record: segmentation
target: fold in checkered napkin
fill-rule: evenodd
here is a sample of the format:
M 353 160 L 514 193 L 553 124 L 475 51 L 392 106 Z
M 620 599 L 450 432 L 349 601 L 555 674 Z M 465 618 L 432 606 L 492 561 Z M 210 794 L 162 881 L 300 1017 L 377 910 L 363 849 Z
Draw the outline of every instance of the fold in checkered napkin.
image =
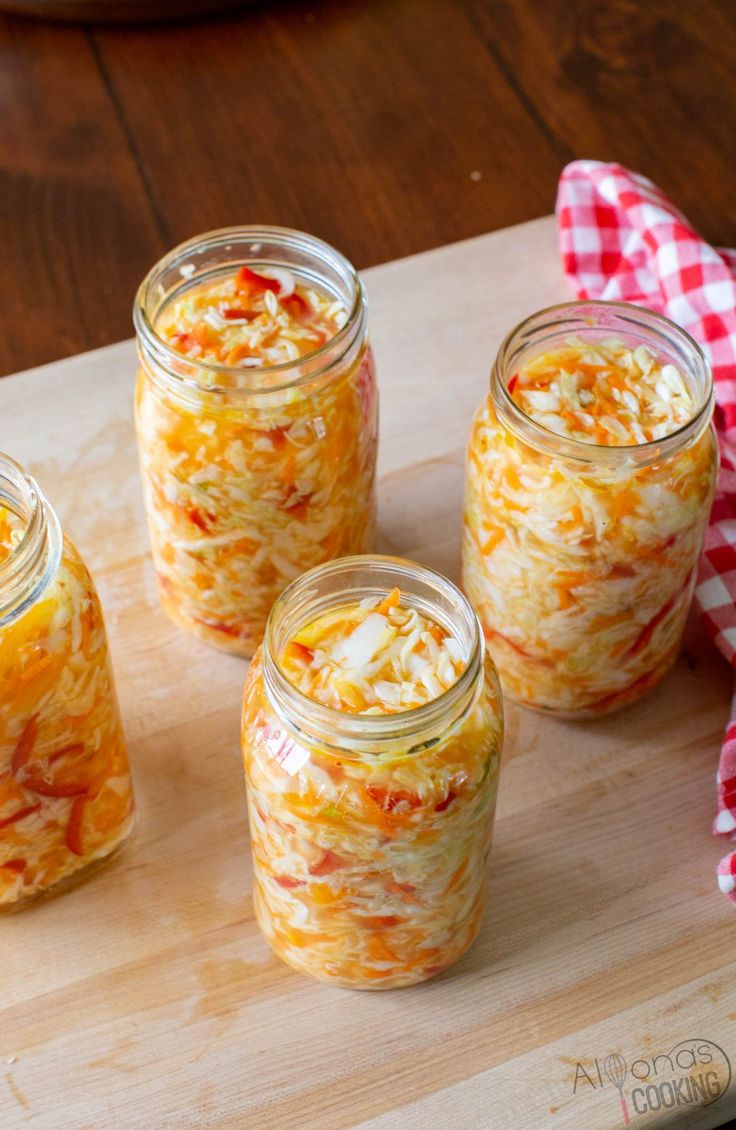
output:
M 695 598 L 708 634 L 732 666 L 736 667 L 736 251 L 712 247 L 704 242 L 681 213 L 651 181 L 619 165 L 583 160 L 571 163 L 562 171 L 556 207 L 563 267 L 579 298 L 628 301 L 662 313 L 689 332 L 703 347 L 713 367 L 716 397 L 715 423 L 721 454 L 718 488 L 707 534 Z M 736 839 L 736 695 L 720 758 L 717 781 L 718 809 L 713 832 Z M 736 902 L 736 852 L 732 852 L 719 863 L 718 878 L 720 889 Z

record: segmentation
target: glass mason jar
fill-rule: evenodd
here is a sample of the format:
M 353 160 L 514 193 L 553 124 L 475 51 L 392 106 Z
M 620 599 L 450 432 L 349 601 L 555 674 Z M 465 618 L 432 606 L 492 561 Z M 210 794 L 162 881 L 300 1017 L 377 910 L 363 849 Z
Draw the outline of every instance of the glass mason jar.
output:
M 132 829 L 133 797 L 100 604 L 87 568 L 33 479 L 9 458 L 0 454 L 0 684 L 3 688 L 0 718 L 0 912 L 16 909 L 30 900 L 76 883 L 118 850 Z
M 718 457 L 712 424 L 713 386 L 709 365 L 693 338 L 662 316 L 624 303 L 573 302 L 544 310 L 523 321 L 503 342 L 492 370 L 490 394 L 475 416 L 468 445 L 461 582 L 481 621 L 506 694 L 524 705 L 571 717 L 596 716 L 634 701 L 662 679 L 675 662 L 689 606 L 714 490 Z M 613 340 L 632 350 L 641 346 L 660 363 L 678 366 L 695 405 L 690 420 L 657 441 L 608 446 L 562 437 L 531 419 L 514 400 L 508 386 L 521 366 L 562 346 L 572 335 L 584 345 Z
M 242 731 L 255 881 L 254 898 L 258 923 L 275 952 L 297 970 L 341 987 L 378 989 L 405 986 L 429 978 L 456 961 L 475 939 L 481 920 L 497 788 L 503 723 L 499 685 L 474 613 L 458 589 L 438 573 L 402 559 L 370 556 L 344 559 L 311 571 L 288 588 L 273 606 L 263 645 L 252 661 L 245 685 Z M 419 708 L 392 714 L 353 714 L 324 706 L 301 692 L 284 675 L 277 658 L 297 630 L 330 610 L 384 595 L 398 585 L 403 606 L 418 610 L 458 640 L 467 664 L 452 687 Z
M 240 655 L 250 656 L 261 638 L 272 602 L 284 587 L 304 571 L 333 558 L 371 549 L 375 521 L 374 476 L 377 444 L 378 406 L 373 359 L 368 343 L 366 299 L 358 274 L 342 255 L 315 237 L 287 229 L 246 227 L 215 231 L 178 246 L 156 265 L 139 288 L 134 311 L 140 362 L 136 398 L 136 421 L 145 500 L 160 598 L 171 619 L 208 643 Z M 231 365 L 184 357 L 157 331 L 162 315 L 193 288 L 220 281 L 238 271 L 264 270 L 316 288 L 340 302 L 346 311 L 344 324 L 318 348 L 294 361 L 263 366 L 252 355 Z

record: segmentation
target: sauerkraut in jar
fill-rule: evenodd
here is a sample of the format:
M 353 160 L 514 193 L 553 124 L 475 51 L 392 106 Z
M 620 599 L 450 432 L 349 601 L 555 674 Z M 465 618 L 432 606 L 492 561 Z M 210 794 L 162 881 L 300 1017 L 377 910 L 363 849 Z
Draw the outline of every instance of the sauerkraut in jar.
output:
M 570 716 L 596 716 L 632 702 L 660 681 L 675 662 L 692 594 L 717 473 L 717 449 L 712 425 L 713 391 L 710 369 L 696 342 L 664 317 L 627 304 L 579 302 L 544 310 L 524 322 L 504 341 L 492 372 L 490 394 L 475 416 L 468 445 L 461 583 L 479 616 L 506 694 L 525 705 Z
M 378 989 L 409 985 L 433 976 L 457 960 L 473 941 L 480 927 L 498 779 L 503 723 L 498 681 L 472 609 L 452 583 L 430 570 L 397 558 L 353 557 L 314 570 L 289 587 L 273 608 L 262 649 L 256 654 L 246 680 L 242 730 L 255 880 L 254 898 L 258 922 L 275 952 L 299 971 L 342 987 Z
M 63 535 L 56 517 L 33 480 L 6 456 L 0 456 L 0 785 L 0 911 L 11 911 L 38 897 L 66 888 L 113 855 L 126 839 L 133 823 L 133 797 L 100 604 L 88 571 L 71 541 Z
M 367 339 L 365 294 L 356 272 L 340 254 L 314 237 L 281 229 L 237 228 L 211 233 L 177 247 L 156 266 L 141 286 L 135 306 L 140 362 L 136 399 L 136 419 L 145 500 L 160 598 L 171 618 L 203 640 L 236 654 L 250 655 L 261 638 L 271 604 L 284 587 L 304 571 L 333 558 L 371 549 L 374 523 L 374 476 L 377 440 L 377 398 L 373 361 Z

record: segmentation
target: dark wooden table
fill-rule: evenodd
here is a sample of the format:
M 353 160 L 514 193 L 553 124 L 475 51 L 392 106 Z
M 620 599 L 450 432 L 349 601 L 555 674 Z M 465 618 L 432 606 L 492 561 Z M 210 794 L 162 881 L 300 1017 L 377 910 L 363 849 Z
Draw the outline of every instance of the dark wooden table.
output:
M 200 231 L 234 223 L 269 222 L 306 229 L 331 241 L 362 267 L 551 212 L 560 168 L 577 155 L 619 160 L 658 180 L 711 241 L 736 244 L 736 5 L 733 0 L 302 0 L 243 7 L 238 13 L 180 24 L 140 27 L 63 27 L 0 16 L 0 201 L 3 216 L 0 261 L 0 372 L 6 373 L 128 337 L 132 297 L 142 275 L 166 248 Z

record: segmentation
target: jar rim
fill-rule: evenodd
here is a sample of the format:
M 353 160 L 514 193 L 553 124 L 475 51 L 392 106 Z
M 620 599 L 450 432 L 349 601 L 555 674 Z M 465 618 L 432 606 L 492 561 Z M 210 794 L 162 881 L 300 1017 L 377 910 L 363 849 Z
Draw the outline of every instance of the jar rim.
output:
M 463 716 L 472 702 L 485 659 L 485 643 L 478 619 L 467 598 L 453 582 L 437 571 L 408 559 L 385 555 L 368 554 L 340 558 L 311 569 L 292 582 L 275 601 L 268 618 L 263 643 L 263 677 L 269 700 L 286 724 L 311 740 L 339 749 L 342 756 L 348 750 L 379 754 L 400 744 L 405 755 L 418 752 L 434 742 Z M 388 584 L 368 583 L 367 575 L 372 570 L 394 580 L 410 606 L 428 609 L 430 602 L 426 596 L 412 596 L 411 584 L 435 589 L 441 598 L 452 601 L 461 613 L 468 654 L 466 666 L 455 683 L 435 698 L 417 708 L 386 715 L 350 714 L 317 702 L 296 687 L 283 673 L 277 658 L 280 640 L 276 638 L 291 607 L 301 605 L 302 616 L 283 633 L 288 637 L 308 622 L 329 609 L 351 604 L 369 595 L 385 593 Z M 315 595 L 315 585 L 349 577 L 366 579 L 350 588 L 334 588 L 316 608 L 309 597 Z M 432 611 L 435 619 L 449 627 L 451 623 L 448 612 L 436 606 Z M 453 621 L 454 632 L 458 633 L 458 625 Z
M 133 323 L 138 337 L 166 369 L 166 374 L 178 382 L 203 392 L 251 395 L 283 391 L 306 383 L 329 367 L 331 358 L 336 352 L 338 361 L 349 348 L 360 325 L 366 304 L 365 290 L 358 272 L 344 255 L 325 241 L 296 229 L 264 225 L 241 225 L 216 229 L 200 234 L 175 246 L 155 263 L 139 285 L 133 304 Z M 269 241 L 277 245 L 294 247 L 337 269 L 349 290 L 349 310 L 346 322 L 324 343 L 299 359 L 245 368 L 218 362 L 186 358 L 159 335 L 154 326 L 155 316 L 163 302 L 176 292 L 176 288 L 163 295 L 152 314 L 152 297 L 163 273 L 176 265 L 177 261 L 202 250 L 222 248 L 235 241 L 256 245 Z M 242 381 L 245 376 L 252 384 L 204 383 L 185 379 L 182 373 L 171 369 L 185 367 L 223 376 L 237 374 Z M 256 251 L 248 256 L 234 254 L 231 266 L 252 262 L 267 266 L 269 259 Z M 182 276 L 182 288 L 192 285 L 192 279 L 206 277 L 210 272 L 205 268 L 200 276 Z M 262 382 L 265 375 L 278 378 L 276 382 Z M 303 372 L 305 366 L 315 371 Z
M 557 455 L 564 455 L 578 462 L 611 465 L 634 462 L 643 464 L 658 461 L 675 452 L 707 426 L 714 407 L 714 388 L 711 365 L 699 343 L 685 330 L 663 314 L 633 303 L 583 299 L 548 306 L 524 318 L 503 339 L 491 369 L 491 390 L 505 422 L 522 440 Z M 690 419 L 662 438 L 633 444 L 605 445 L 563 436 L 545 427 L 526 414 L 512 397 L 502 372 L 509 367 L 509 361 L 520 353 L 525 340 L 533 341 L 532 331 L 556 328 L 558 333 L 565 325 L 569 314 L 569 332 L 584 334 L 586 327 L 593 331 L 608 330 L 610 335 L 615 334 L 616 324 L 601 326 L 591 320 L 594 311 L 610 312 L 611 317 L 630 324 L 632 333 L 648 333 L 669 344 L 671 349 L 680 354 L 680 365 L 686 364 L 690 375 L 700 379 L 702 386 L 697 407 Z

